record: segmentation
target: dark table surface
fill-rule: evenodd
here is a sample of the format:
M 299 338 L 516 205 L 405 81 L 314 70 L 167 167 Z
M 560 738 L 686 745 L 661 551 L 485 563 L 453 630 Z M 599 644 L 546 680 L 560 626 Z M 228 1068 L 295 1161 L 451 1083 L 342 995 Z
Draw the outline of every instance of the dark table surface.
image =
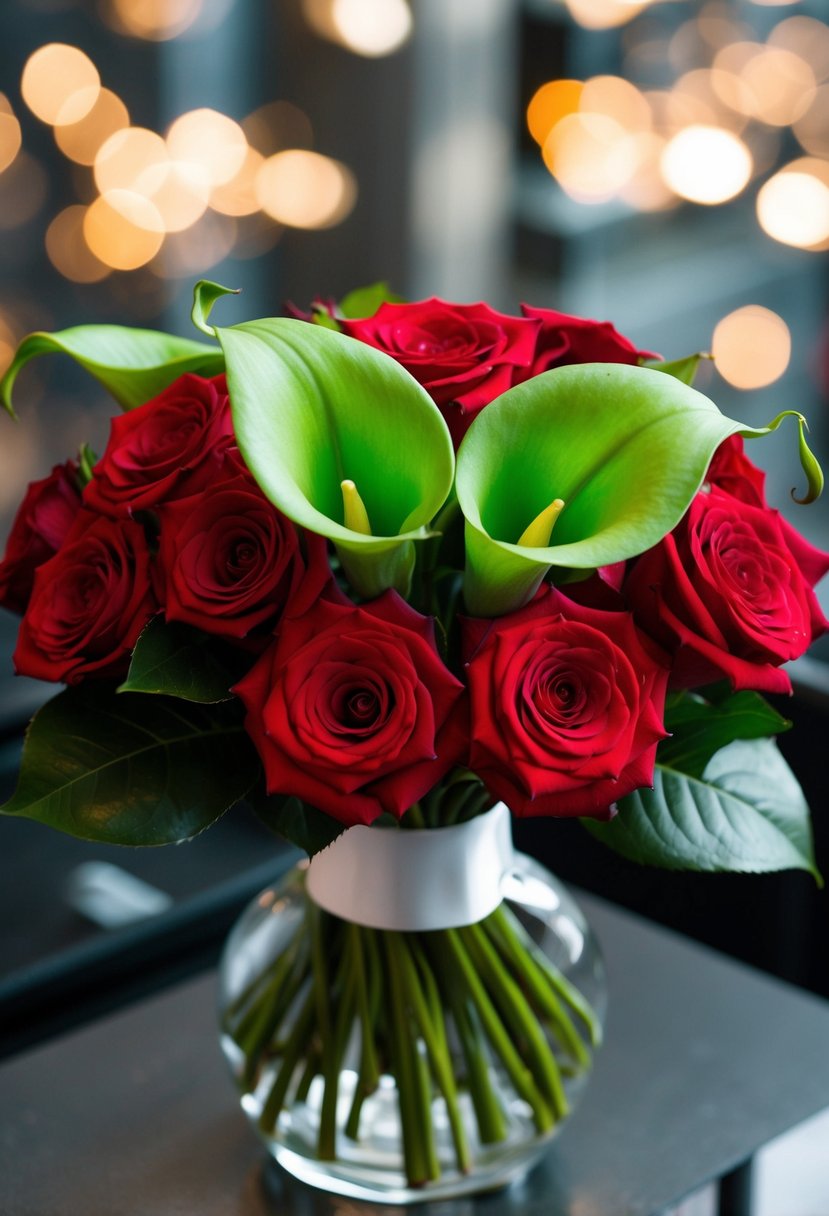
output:
M 600 937 L 608 964 L 610 1003 L 607 1038 L 585 1097 L 543 1161 L 524 1181 L 490 1197 L 429 1204 L 413 1210 L 432 1216 L 649 1216 L 734 1167 L 772 1138 L 829 1105 L 829 1003 L 784 985 L 585 895 L 581 901 Z M 215 977 L 209 974 L 13 1059 L 0 1067 L 0 1213 L 4 1216 L 375 1216 L 403 1210 L 323 1196 L 289 1180 L 270 1164 L 241 1113 L 217 1045 L 214 1013 Z

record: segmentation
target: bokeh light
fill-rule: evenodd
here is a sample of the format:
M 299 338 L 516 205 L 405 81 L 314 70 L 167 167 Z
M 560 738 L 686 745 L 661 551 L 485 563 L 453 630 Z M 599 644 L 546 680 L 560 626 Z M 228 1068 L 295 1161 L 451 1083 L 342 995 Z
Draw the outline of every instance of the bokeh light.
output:
M 666 184 L 677 194 L 690 201 L 706 205 L 713 205 L 725 202 L 739 194 L 749 180 L 752 170 L 752 158 L 746 145 L 735 134 L 716 127 L 695 125 L 683 129 L 667 143 L 661 158 L 662 171 Z
M 238 171 L 231 180 L 214 188 L 210 195 L 210 207 L 215 211 L 231 217 L 249 216 L 259 210 L 259 203 L 256 192 L 256 178 L 264 159 L 261 153 L 254 148 L 248 147 L 246 152 L 245 159 Z
M 584 28 L 596 30 L 613 28 L 628 23 L 648 7 L 652 0 L 565 0 L 568 11 L 573 20 Z
M 234 219 L 209 212 L 193 226 L 166 238 L 162 249 L 150 264 L 151 272 L 162 278 L 189 278 L 215 266 L 232 252 L 237 236 L 237 227 Z
M 407 0 L 303 0 L 303 13 L 309 25 L 315 32 L 355 53 L 368 57 L 380 57 L 393 53 L 408 40 L 412 29 L 412 15 Z
M 86 243 L 84 235 L 84 221 L 87 208 L 81 205 L 71 205 L 59 213 L 51 222 L 46 232 L 45 243 L 47 254 L 55 269 L 66 278 L 74 282 L 83 283 L 99 282 L 109 275 L 111 269 L 93 254 Z
M 171 160 L 187 163 L 200 168 L 209 187 L 219 186 L 231 180 L 239 171 L 244 163 L 247 151 L 247 141 L 242 127 L 231 118 L 212 109 L 202 108 L 185 113 L 173 122 L 167 134 L 166 144 Z
M 62 152 L 75 163 L 92 166 L 101 147 L 111 135 L 129 126 L 129 113 L 123 101 L 111 90 L 102 88 L 94 105 L 88 113 L 77 122 L 56 127 L 54 133 L 55 141 Z
M 334 159 L 306 150 L 292 149 L 277 153 L 263 161 L 257 174 L 255 186 L 260 207 L 272 218 L 287 226 L 305 229 L 329 228 L 339 223 L 352 211 L 357 195 L 356 179 L 348 167 Z
M 0 92 L 0 173 L 6 170 L 14 161 L 21 147 L 22 141 L 20 125 L 6 96 Z
M 740 389 L 757 389 L 770 384 L 782 376 L 788 366 L 791 353 L 791 335 L 785 321 L 773 311 L 758 305 L 750 305 L 738 309 L 727 315 L 716 326 L 712 340 L 712 352 L 718 373 L 733 386 Z
M 119 32 L 147 40 L 162 41 L 173 39 L 191 27 L 200 15 L 204 0 L 108 0 L 104 8 L 104 14 L 108 24 Z
M 32 220 L 43 206 L 48 190 L 48 177 L 42 165 L 24 150 L 21 150 L 13 162 L 0 177 L 0 231 L 6 231 L 20 227 Z
M 798 141 L 806 151 L 817 157 L 829 158 L 829 84 L 823 84 L 817 89 L 810 108 L 793 125 L 793 131 Z
M 118 270 L 133 270 L 150 262 L 160 249 L 164 239 L 164 229 L 161 217 L 150 201 L 141 195 L 125 190 L 112 190 L 94 201 L 86 211 L 83 221 L 83 234 L 89 249 L 105 265 Z
M 543 145 L 553 128 L 562 118 L 578 111 L 584 83 L 577 80 L 567 79 L 548 81 L 536 91 L 528 105 L 526 117 L 529 131 L 533 138 L 539 145 Z
M 781 243 L 808 250 L 822 250 L 829 247 L 829 162 L 811 158 L 800 158 L 773 175 L 761 188 L 757 197 L 757 216 L 761 227 L 770 236 Z
M 159 181 L 159 170 L 167 167 L 169 158 L 165 142 L 160 135 L 150 129 L 141 127 L 130 127 L 116 132 L 103 143 L 95 157 L 94 174 L 96 184 L 101 194 L 114 190 L 133 191 L 144 194 L 147 182 L 157 185 Z
M 242 128 L 250 146 L 266 157 L 287 149 L 311 149 L 313 145 L 313 133 L 310 119 L 298 106 L 283 100 L 277 100 L 259 108 L 242 121 Z
M 816 18 L 800 15 L 787 18 L 774 27 L 767 39 L 769 46 L 781 48 L 793 53 L 808 63 L 812 69 L 815 78 L 819 83 L 829 79 L 829 26 Z
M 605 115 L 580 113 L 567 116 L 556 125 L 545 142 L 542 152 L 545 164 L 568 195 L 580 202 L 599 203 L 612 199 L 631 178 L 636 170 L 636 149 L 632 138 L 617 121 Z
M 630 82 L 618 76 L 602 75 L 587 80 L 582 89 L 578 105 L 580 112 L 605 115 L 620 124 L 625 130 L 638 133 L 650 130 L 652 123 L 651 111 L 647 101 L 640 90 Z
M 77 47 L 61 43 L 50 43 L 39 48 L 30 55 L 24 67 L 21 80 L 21 93 L 26 104 L 36 117 L 53 126 L 73 124 L 81 120 L 94 106 L 101 89 L 99 73 L 89 57 Z

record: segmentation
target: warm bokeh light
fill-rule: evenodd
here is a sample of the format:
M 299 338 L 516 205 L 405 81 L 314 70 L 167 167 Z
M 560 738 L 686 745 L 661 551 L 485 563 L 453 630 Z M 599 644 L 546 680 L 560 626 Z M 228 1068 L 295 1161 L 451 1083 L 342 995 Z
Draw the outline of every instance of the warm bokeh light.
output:
M 150 201 L 160 217 L 164 230 L 169 233 L 179 233 L 190 227 L 200 219 L 207 209 L 210 192 L 206 176 L 201 167 L 187 162 L 176 161 L 146 169 L 140 180 L 138 192 Z
M 777 47 L 767 47 L 747 62 L 742 72 L 742 78 L 751 99 L 751 115 L 759 120 L 773 126 L 785 126 L 797 121 L 808 109 L 814 100 L 816 83 L 814 73 L 808 62 L 792 51 Z
M 541 146 L 555 125 L 564 117 L 578 111 L 583 87 L 583 82 L 571 79 L 562 79 L 546 82 L 536 91 L 528 105 L 526 117 L 528 128 L 532 138 Z
M 817 81 L 822 82 L 829 79 L 829 25 L 812 17 L 802 16 L 794 16 L 784 20 L 774 27 L 768 38 L 769 46 L 782 48 L 795 54 L 809 64 Z
M 685 73 L 677 79 L 673 86 L 671 95 L 674 100 L 674 133 L 678 133 L 687 125 L 699 125 L 723 128 L 738 133 L 745 127 L 747 120 L 744 114 L 726 104 L 722 95 L 734 88 L 734 83 L 721 68 L 700 68 Z
M 233 249 L 237 234 L 236 220 L 224 216 L 208 213 L 196 224 L 187 230 L 166 238 L 162 249 L 149 265 L 152 272 L 162 278 L 189 278 L 199 275 L 221 262 Z
M 604 202 L 615 196 L 631 178 L 637 167 L 635 145 L 632 138 L 619 123 L 605 115 L 581 113 L 567 116 L 557 124 L 546 141 L 542 150 L 544 162 L 568 195 L 581 202 L 592 203 Z
M 0 173 L 7 169 L 14 161 L 21 147 L 22 141 L 20 125 L 6 96 L 0 92 Z
M 633 136 L 636 155 L 636 172 L 620 191 L 620 197 L 631 206 L 641 211 L 654 211 L 663 210 L 676 204 L 676 196 L 664 181 L 661 172 L 661 158 L 666 142 L 665 138 L 652 132 L 644 132 Z
M 829 158 L 829 84 L 823 84 L 817 90 L 810 109 L 792 126 L 795 136 L 804 149 L 816 157 Z
M 305 229 L 327 228 L 339 223 L 352 211 L 357 195 L 356 179 L 348 167 L 334 159 L 306 150 L 292 149 L 277 153 L 264 161 L 257 174 L 255 187 L 259 205 L 270 217 L 287 226 Z
M 125 190 L 114 190 L 96 199 L 87 209 L 83 222 L 83 234 L 89 249 L 105 265 L 118 270 L 133 270 L 150 262 L 160 249 L 164 239 L 164 230 L 161 217 L 152 203 L 142 196 Z
M 13 162 L 0 177 L 0 231 L 6 231 L 23 226 L 35 217 L 45 202 L 48 189 L 48 177 L 42 165 L 22 149 Z
M 94 164 L 94 176 L 97 187 L 102 194 L 114 190 L 134 191 L 140 193 L 146 193 L 146 183 L 151 182 L 151 187 L 159 185 L 159 171 L 167 166 L 169 159 L 166 144 L 159 134 L 147 128 L 130 127 L 116 132 L 106 140 L 97 153 Z
M 651 111 L 646 99 L 637 87 L 621 77 L 608 75 L 592 77 L 584 84 L 579 103 L 579 110 L 584 113 L 601 114 L 611 118 L 627 130 L 633 132 L 643 132 L 649 130 L 652 122 Z
M 764 184 L 757 196 L 757 216 L 761 227 L 770 236 L 781 243 L 808 250 L 821 250 L 829 247 L 829 162 L 811 158 L 800 158 L 774 175 Z
M 368 57 L 382 57 L 399 49 L 409 38 L 412 28 L 412 16 L 407 0 L 303 0 L 303 13 L 308 23 L 315 32 L 355 53 Z
M 90 283 L 101 281 L 110 273 L 110 268 L 98 259 L 86 244 L 83 228 L 87 208 L 81 205 L 72 205 L 60 212 L 51 222 L 45 235 L 45 245 L 49 259 L 60 274 L 73 282 Z
M 237 174 L 228 182 L 216 187 L 210 194 L 210 205 L 213 210 L 231 217 L 238 217 L 252 214 L 259 210 L 259 203 L 256 193 L 256 178 L 264 159 L 261 153 L 248 146 L 245 159 Z
M 693 202 L 708 205 L 723 203 L 736 196 L 747 184 L 752 172 L 752 158 L 746 145 L 733 133 L 711 126 L 690 126 L 673 137 L 665 147 L 661 160 L 662 174 L 667 185 L 678 195 Z
M 43 122 L 56 126 L 77 123 L 94 107 L 101 88 L 98 71 L 87 55 L 77 47 L 61 43 L 50 43 L 39 48 L 28 57 L 21 79 L 21 92 L 27 107 Z
M 123 101 L 111 90 L 102 88 L 94 105 L 87 115 L 78 122 L 56 127 L 54 133 L 55 140 L 62 153 L 75 162 L 87 166 L 93 165 L 98 152 L 105 141 L 116 132 L 129 126 L 129 113 Z
M 204 0 L 107 0 L 104 11 L 107 22 L 119 32 L 149 40 L 162 41 L 174 38 L 192 26 L 201 13 Z
M 300 108 L 290 102 L 279 100 L 259 108 L 242 121 L 242 128 L 250 146 L 266 157 L 287 149 L 311 149 L 313 145 L 313 133 L 310 119 Z
M 695 26 L 702 41 L 715 51 L 729 43 L 745 40 L 750 37 L 752 31 L 748 25 L 736 19 L 732 11 L 718 4 L 706 5 L 695 22 L 689 23 Z
M 236 121 L 210 108 L 202 108 L 185 113 L 173 122 L 167 134 L 167 149 L 172 160 L 191 164 L 201 169 L 209 187 L 219 186 L 233 179 L 244 163 L 248 145 L 243 129 Z
M 627 23 L 646 9 L 653 0 L 564 0 L 570 15 L 575 22 L 588 29 L 606 29 L 616 27 Z
M 757 389 L 773 383 L 784 373 L 789 363 L 791 351 L 791 336 L 785 321 L 773 311 L 757 305 L 750 305 L 738 309 L 724 317 L 715 328 L 712 340 L 712 352 L 718 373 L 733 386 L 740 389 Z

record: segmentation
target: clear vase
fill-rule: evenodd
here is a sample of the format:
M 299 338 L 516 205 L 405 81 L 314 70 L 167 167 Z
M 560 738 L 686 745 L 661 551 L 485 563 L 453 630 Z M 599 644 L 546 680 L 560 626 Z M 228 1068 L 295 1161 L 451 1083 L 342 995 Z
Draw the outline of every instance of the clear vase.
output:
M 291 1175 L 315 1187 L 348 1197 L 404 1204 L 497 1189 L 525 1172 L 536 1162 L 577 1102 L 589 1076 L 592 1055 L 600 1040 L 605 1007 L 604 973 L 598 945 L 581 911 L 558 879 L 530 857 L 515 853 L 500 880 L 500 904 L 475 925 L 410 932 L 364 927 L 322 910 L 308 895 L 305 862 L 251 902 L 228 938 L 220 969 L 221 1045 L 240 1089 L 242 1107 L 271 1154 Z

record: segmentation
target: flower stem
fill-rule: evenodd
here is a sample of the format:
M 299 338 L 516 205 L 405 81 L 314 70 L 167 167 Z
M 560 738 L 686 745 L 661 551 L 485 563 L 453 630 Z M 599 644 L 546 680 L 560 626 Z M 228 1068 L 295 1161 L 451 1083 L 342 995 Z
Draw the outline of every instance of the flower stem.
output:
M 390 999 L 390 1041 L 394 1074 L 396 1078 L 400 1111 L 404 1157 L 409 1184 L 414 1187 L 420 1186 L 438 1175 L 428 1094 L 424 1093 L 423 1076 L 416 1040 L 408 1017 L 400 966 L 393 938 L 389 932 L 382 934 L 388 968 L 388 992 Z

